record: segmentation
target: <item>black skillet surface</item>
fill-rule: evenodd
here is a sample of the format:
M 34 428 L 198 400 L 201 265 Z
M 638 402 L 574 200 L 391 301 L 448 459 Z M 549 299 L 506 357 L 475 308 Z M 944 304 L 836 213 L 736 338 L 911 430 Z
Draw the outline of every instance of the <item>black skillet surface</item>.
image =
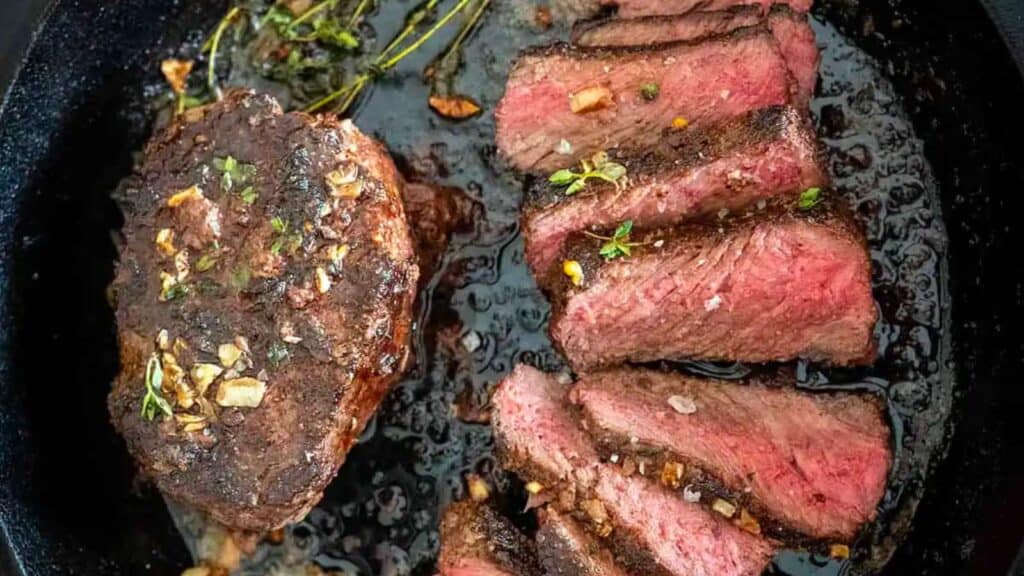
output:
M 107 422 L 101 398 L 116 367 L 111 319 L 103 298 L 113 255 L 103 227 L 117 216 L 106 196 L 130 167 L 131 154 L 145 137 L 145 111 L 128 107 L 156 56 L 149 50 L 189 28 L 216 19 L 220 6 L 200 14 L 188 6 L 155 0 L 107 1 L 62 2 L 54 11 L 0 115 L 0 523 L 4 529 L 0 555 L 13 574 L 86 574 L 175 573 L 186 560 L 185 550 L 160 500 L 130 482 L 130 465 Z M 845 30 L 863 30 L 869 21 L 876 32 L 857 37 L 862 47 L 883 62 L 912 115 L 944 195 L 943 208 L 950 240 L 956 367 L 961 385 L 957 433 L 946 462 L 935 471 L 909 539 L 885 571 L 891 574 L 1006 574 L 1018 551 L 1024 529 L 1024 467 L 1018 459 L 1022 436 L 1016 423 L 1024 394 L 1017 382 L 1024 356 L 1022 329 L 1015 323 L 1024 303 L 1019 215 L 1024 171 L 1018 140 L 1024 126 L 1024 90 L 1013 60 L 981 7 L 964 2 L 906 2 L 894 5 L 874 1 L 836 8 Z M 1020 2 L 993 6 L 1009 45 L 1021 50 Z M 10 21 L 0 11 L 0 40 L 12 40 L 1 28 Z

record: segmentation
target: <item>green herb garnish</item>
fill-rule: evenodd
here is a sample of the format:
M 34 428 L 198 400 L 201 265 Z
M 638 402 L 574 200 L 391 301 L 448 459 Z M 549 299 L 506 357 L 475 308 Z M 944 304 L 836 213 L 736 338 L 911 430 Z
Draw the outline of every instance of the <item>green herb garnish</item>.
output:
M 275 341 L 270 344 L 267 353 L 267 359 L 269 363 L 273 368 L 277 368 L 289 359 L 289 352 L 287 346 L 283 343 L 279 341 Z
M 198 272 L 205 272 L 209 270 L 215 266 L 217 261 L 217 257 L 210 253 L 205 253 L 197 260 L 196 264 L 196 268 Z
M 240 196 L 243 202 L 249 205 L 253 204 L 258 197 L 258 193 L 253 186 L 248 186 L 240 192 Z
M 622 178 L 626 175 L 626 168 L 621 164 L 608 160 L 607 154 L 603 152 L 598 152 L 589 161 L 585 160 L 581 161 L 582 172 L 575 172 L 569 169 L 563 169 L 555 172 L 549 178 L 549 182 L 557 186 L 566 186 L 565 195 L 572 195 L 583 189 L 586 185 L 587 180 L 593 178 L 606 181 L 618 187 Z
M 186 295 L 188 292 L 188 286 L 180 281 L 171 285 L 165 290 L 161 294 L 163 301 L 170 301 Z
M 146 366 L 145 381 L 146 393 L 142 401 L 140 416 L 144 417 L 150 421 L 154 419 L 158 410 L 163 413 L 166 417 L 170 417 L 173 412 L 171 405 L 160 395 L 163 379 L 163 373 L 161 363 L 158 355 L 155 352 L 150 358 Z
M 221 187 L 224 192 L 230 192 L 237 185 L 247 184 L 255 176 L 256 168 L 254 164 L 246 164 L 238 162 L 234 157 L 229 155 L 223 158 L 214 157 L 212 164 L 216 170 L 222 172 Z M 255 190 L 249 188 L 242 191 L 243 195 L 247 193 L 251 194 L 255 194 Z
M 626 220 L 618 226 L 611 237 L 602 236 L 584 231 L 589 236 L 604 241 L 599 251 L 600 256 L 607 260 L 611 260 L 620 257 L 627 257 L 631 255 L 631 248 L 642 245 L 644 243 L 638 243 L 630 242 L 630 236 L 633 226 L 632 220 Z
M 240 7 L 236 6 L 231 8 L 219 23 L 212 36 L 207 41 L 202 48 L 202 52 L 209 51 L 207 82 L 210 91 L 220 100 L 220 90 L 217 84 L 215 71 L 217 54 L 221 37 L 229 25 L 237 18 L 241 11 Z
M 817 187 L 812 187 L 801 193 L 798 202 L 798 207 L 803 210 L 808 210 L 820 203 L 823 199 L 821 196 L 821 189 Z
M 247 288 L 251 277 L 251 272 L 247 266 L 241 266 L 231 272 L 230 282 L 232 287 L 237 291 L 242 291 Z
M 649 82 L 641 85 L 640 92 L 644 100 L 648 101 L 652 101 L 656 99 L 660 92 L 660 88 L 658 84 L 654 82 Z
M 271 226 L 274 231 L 279 234 L 283 234 L 287 231 L 288 227 L 288 223 L 281 218 L 277 216 L 270 219 Z

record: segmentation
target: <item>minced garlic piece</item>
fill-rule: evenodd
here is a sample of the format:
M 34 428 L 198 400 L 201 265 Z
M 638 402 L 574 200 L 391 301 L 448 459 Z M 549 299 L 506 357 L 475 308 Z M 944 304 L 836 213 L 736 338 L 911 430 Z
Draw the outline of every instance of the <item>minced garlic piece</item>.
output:
M 578 261 L 574 260 L 565 260 L 563 263 L 563 273 L 570 278 L 571 281 L 574 286 L 581 286 L 584 280 L 584 277 L 582 267 Z
M 218 348 L 218 358 L 222 366 L 227 367 L 233 366 L 241 356 L 243 352 L 238 346 L 233 343 L 223 343 Z
M 759 522 L 751 515 L 750 515 L 746 509 L 741 509 L 739 518 L 736 521 L 736 525 L 742 529 L 752 534 L 757 535 L 761 535 L 761 528 Z
M 721 498 L 716 498 L 711 505 L 712 509 L 727 518 L 731 518 L 736 512 L 736 506 L 730 502 Z
M 480 502 L 487 500 L 490 495 L 490 489 L 486 481 L 483 480 L 479 475 L 470 473 L 466 475 L 466 480 L 469 493 L 473 501 Z
M 218 388 L 215 399 L 220 406 L 229 407 L 242 407 L 255 408 L 260 405 L 266 390 L 266 383 L 251 377 L 242 377 L 223 381 Z
M 539 493 L 544 489 L 543 485 L 535 481 L 531 481 L 526 484 L 525 489 L 531 494 L 535 495 Z
M 842 544 L 834 544 L 830 546 L 829 551 L 830 557 L 838 559 L 845 559 L 849 557 L 850 553 L 849 546 Z
M 661 475 L 661 480 L 663 484 L 674 489 L 679 488 L 685 471 L 684 465 L 679 462 L 666 462 L 663 467 Z
M 176 252 L 173 241 L 174 241 L 174 231 L 168 228 L 165 228 L 158 231 L 155 241 L 156 245 L 160 252 L 166 256 L 173 256 Z
M 583 89 L 577 92 L 570 94 L 570 107 L 573 113 L 583 113 L 608 107 L 614 105 L 613 94 L 608 88 L 601 86 L 591 86 Z
M 194 185 L 172 195 L 167 202 L 167 207 L 175 208 L 187 201 L 193 199 L 201 199 L 204 197 L 201 189 L 198 186 Z
M 156 340 L 157 347 L 161 350 L 164 351 L 168 350 L 170 346 L 170 342 L 169 333 L 166 329 L 161 329 L 158 334 Z
M 330 278 L 326 271 L 323 267 L 317 267 L 315 270 L 315 283 L 317 291 L 322 294 L 328 292 L 331 288 L 332 283 Z
M 192 60 L 167 59 L 161 62 L 161 71 L 165 78 L 168 84 L 176 94 L 180 94 L 185 93 L 187 78 L 191 71 L 194 64 Z
M 353 164 L 343 170 L 339 169 L 333 170 L 325 175 L 325 181 L 330 191 L 332 197 L 352 199 L 360 197 L 362 189 L 362 180 L 358 180 L 358 166 Z
M 676 116 L 678 117 L 673 118 L 671 126 L 675 129 L 682 129 L 686 128 L 689 124 L 688 120 L 681 116 Z
M 350 248 L 348 244 L 343 244 L 339 245 L 331 245 L 326 248 L 326 257 L 336 268 L 340 268 L 343 262 L 344 258 L 349 254 Z
M 190 373 L 191 379 L 199 394 L 204 394 L 211 383 L 223 372 L 223 368 L 215 364 L 209 363 L 200 363 L 192 366 Z

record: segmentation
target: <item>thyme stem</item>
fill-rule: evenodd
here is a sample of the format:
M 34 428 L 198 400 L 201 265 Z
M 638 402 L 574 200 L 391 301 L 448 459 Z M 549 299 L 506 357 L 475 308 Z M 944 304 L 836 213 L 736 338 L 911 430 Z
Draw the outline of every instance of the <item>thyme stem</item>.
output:
M 315 5 L 306 10 L 306 11 L 288 24 L 285 29 L 288 32 L 298 25 L 304 22 L 313 16 L 327 8 L 332 8 L 337 2 L 337 0 L 323 0 Z
M 461 45 L 469 35 L 489 5 L 492 0 L 480 0 L 479 5 L 468 21 L 464 25 L 457 36 L 452 43 L 443 58 L 448 58 L 454 53 L 458 51 Z
M 217 54 L 221 37 L 226 29 L 241 11 L 240 7 L 235 6 L 222 18 L 210 40 L 210 52 L 208 66 L 207 82 L 210 89 L 215 95 L 218 101 L 221 97 L 219 88 L 217 87 L 215 70 Z
M 346 26 L 346 29 L 353 30 L 355 25 L 358 23 L 358 20 L 367 7 L 371 4 L 372 0 L 360 0 L 359 4 L 357 5 L 356 9 L 350 18 Z
M 439 30 L 443 27 L 467 5 L 472 0 L 459 0 L 455 7 L 447 13 L 426 32 L 410 45 L 387 61 L 380 65 L 382 70 L 387 70 L 391 68 L 404 58 L 424 44 L 428 40 Z
M 336 113 L 341 114 L 351 106 L 355 99 L 369 81 L 392 68 L 403 59 L 420 47 L 469 4 L 472 0 L 459 0 L 457 4 L 430 28 L 408 46 L 394 56 L 388 58 L 388 54 L 398 46 L 414 31 L 416 26 L 430 10 L 436 6 L 439 0 L 428 0 L 422 11 L 410 18 L 406 26 L 375 59 L 372 68 L 373 72 L 364 72 L 336 91 L 329 94 L 307 107 L 304 112 L 312 113 L 337 100 L 344 98 L 336 109 Z

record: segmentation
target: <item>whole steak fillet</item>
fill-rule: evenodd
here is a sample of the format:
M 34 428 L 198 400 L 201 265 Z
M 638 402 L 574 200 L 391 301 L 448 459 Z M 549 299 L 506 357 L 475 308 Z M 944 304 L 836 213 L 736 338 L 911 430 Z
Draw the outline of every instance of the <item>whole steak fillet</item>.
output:
M 686 130 L 668 135 L 655 146 L 635 153 L 623 150 L 612 157 L 627 168 L 628 182 L 621 186 L 597 180 L 590 180 L 583 191 L 567 197 L 565 189 L 538 178 L 529 190 L 523 215 L 523 225 L 527 259 L 535 275 L 541 279 L 554 262 L 567 237 L 573 232 L 614 227 L 627 219 L 642 227 L 672 225 L 700 215 L 740 209 L 774 197 L 795 197 L 808 188 L 827 186 L 828 177 L 812 127 L 800 112 L 792 108 L 779 106 L 762 109 L 703 129 Z
M 112 288 L 116 300 L 121 369 L 107 401 L 112 421 L 141 467 L 168 497 L 195 507 L 230 528 L 262 532 L 301 519 L 318 500 L 405 363 L 418 272 L 393 163 L 383 147 L 347 121 L 283 112 L 271 97 L 235 91 L 214 105 L 189 111 L 148 144 L 143 161 L 123 191 L 124 243 Z
M 739 6 L 726 10 L 659 16 L 646 16 L 634 18 L 610 18 L 577 24 L 573 28 L 573 44 L 586 47 L 643 46 L 678 41 L 691 41 L 766 22 L 777 42 L 796 83 L 798 93 L 793 102 L 805 108 L 814 91 L 820 59 L 813 32 L 805 17 L 782 4 L 774 6 L 766 17 L 757 6 Z
M 489 505 L 468 501 L 462 501 L 451 505 L 444 513 L 440 526 L 441 548 L 438 560 L 439 576 L 538 576 L 542 573 L 539 567 L 534 543 L 521 533 L 505 518 Z
M 565 388 L 552 376 L 525 365 L 519 365 L 499 385 L 493 397 L 495 438 L 501 463 L 525 479 L 541 481 L 545 491 L 556 493 L 552 506 L 574 507 L 567 511 L 584 517 L 606 536 L 603 540 L 627 573 L 657 576 L 687 576 L 693 574 L 724 576 L 757 576 L 765 569 L 773 552 L 773 543 L 736 527 L 723 517 L 640 475 L 626 475 L 614 466 L 601 462 L 594 446 L 565 405 Z
M 686 358 L 751 362 L 783 361 L 800 358 L 840 365 L 867 365 L 874 361 L 876 346 L 873 333 L 878 314 L 871 290 L 871 265 L 863 235 L 849 213 L 827 201 L 807 211 L 779 203 L 719 222 L 692 223 L 673 229 L 634 234 L 631 256 L 605 261 L 598 253 L 603 242 L 580 234 L 569 240 L 558 263 L 548 273 L 547 285 L 553 297 L 550 331 L 552 339 L 579 373 L 628 361 L 639 362 Z M 583 276 L 573 279 L 562 272 L 565 262 L 578 263 Z
M 792 530 L 820 539 L 850 541 L 864 523 L 874 518 L 877 506 L 884 494 L 891 460 L 890 433 L 880 401 L 868 394 L 810 393 L 796 389 L 792 378 L 756 379 L 740 383 L 696 378 L 650 370 L 621 368 L 589 374 L 578 381 L 569 396 L 581 409 L 589 430 L 607 453 L 639 455 L 653 460 L 654 469 L 662 469 L 665 462 L 684 462 L 687 482 L 703 483 L 707 474 L 727 490 L 726 497 Z M 712 499 L 715 490 L 703 490 Z
M 500 152 L 514 168 L 547 173 L 592 157 L 595 153 L 621 147 L 643 148 L 662 140 L 664 130 L 683 122 L 692 128 L 739 116 L 754 109 L 789 103 L 793 92 L 791 76 L 775 39 L 764 26 L 741 29 L 695 43 L 679 42 L 648 48 L 578 48 L 562 44 L 529 50 L 518 58 L 507 80 L 505 93 L 496 110 L 496 140 Z M 657 85 L 657 95 L 645 95 L 644 86 Z

